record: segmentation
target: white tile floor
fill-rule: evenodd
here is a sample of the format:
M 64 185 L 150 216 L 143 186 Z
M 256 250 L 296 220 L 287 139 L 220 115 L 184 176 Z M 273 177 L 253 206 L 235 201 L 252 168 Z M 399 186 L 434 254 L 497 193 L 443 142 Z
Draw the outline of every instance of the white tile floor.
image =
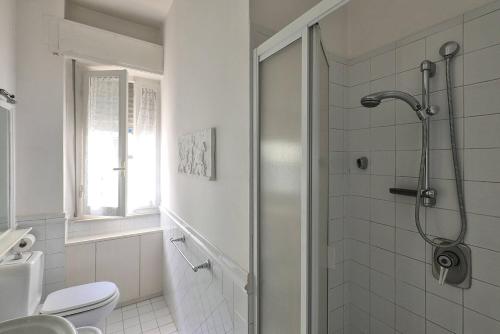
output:
M 177 330 L 172 317 L 163 297 L 157 297 L 149 300 L 115 309 L 112 313 L 106 320 L 106 329 L 105 334 L 177 334 Z

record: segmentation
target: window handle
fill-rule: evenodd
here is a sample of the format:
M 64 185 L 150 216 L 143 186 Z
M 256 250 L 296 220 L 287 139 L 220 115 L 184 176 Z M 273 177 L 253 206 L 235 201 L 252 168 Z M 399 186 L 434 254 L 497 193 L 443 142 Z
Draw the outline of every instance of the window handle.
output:
M 127 169 L 124 167 L 117 167 L 112 169 L 114 170 L 112 171 L 123 171 Z

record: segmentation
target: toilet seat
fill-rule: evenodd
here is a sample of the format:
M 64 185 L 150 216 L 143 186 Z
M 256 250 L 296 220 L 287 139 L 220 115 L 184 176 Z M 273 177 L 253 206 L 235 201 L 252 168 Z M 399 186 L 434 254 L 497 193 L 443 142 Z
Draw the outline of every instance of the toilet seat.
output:
M 67 316 L 89 311 L 99 308 L 116 301 L 119 297 L 119 291 L 116 285 L 111 282 L 97 282 L 71 287 L 54 292 L 48 295 L 40 311 L 41 314 L 46 314 L 62 316 Z

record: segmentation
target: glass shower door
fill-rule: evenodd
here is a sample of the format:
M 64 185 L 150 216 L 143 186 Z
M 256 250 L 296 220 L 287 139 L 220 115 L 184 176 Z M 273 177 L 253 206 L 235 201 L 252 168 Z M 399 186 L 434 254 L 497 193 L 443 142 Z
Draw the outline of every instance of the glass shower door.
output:
M 328 87 L 328 63 L 321 44 L 319 26 L 314 25 L 285 40 L 256 50 L 255 77 L 254 149 L 255 229 L 256 241 L 255 245 L 256 298 L 256 324 L 259 333 L 282 333 L 293 334 L 326 333 L 327 329 L 328 290 L 327 265 L 328 207 Z
M 305 267 L 303 261 L 303 224 L 308 223 L 303 221 L 302 203 L 304 192 L 302 181 L 303 166 L 302 161 L 308 157 L 303 149 L 302 136 L 303 125 L 302 94 L 302 40 L 298 39 L 260 62 L 259 67 L 259 124 L 260 134 L 258 143 L 260 152 L 259 177 L 259 269 L 259 333 L 281 333 L 296 334 L 301 333 L 302 319 L 301 310 L 304 285 L 302 271 Z

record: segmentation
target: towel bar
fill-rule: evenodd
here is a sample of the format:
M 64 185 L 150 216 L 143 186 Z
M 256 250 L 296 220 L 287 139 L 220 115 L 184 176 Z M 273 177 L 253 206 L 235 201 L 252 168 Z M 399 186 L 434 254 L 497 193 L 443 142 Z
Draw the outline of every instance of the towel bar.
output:
M 176 242 L 180 242 L 184 243 L 186 239 L 185 240 L 185 236 L 181 236 L 183 237 L 175 238 L 170 238 L 170 241 L 185 260 L 189 265 L 194 272 L 196 272 L 200 269 L 210 269 L 211 265 L 209 260 L 208 259 L 203 263 L 199 265 L 194 266 L 191 262 L 176 244 Z

